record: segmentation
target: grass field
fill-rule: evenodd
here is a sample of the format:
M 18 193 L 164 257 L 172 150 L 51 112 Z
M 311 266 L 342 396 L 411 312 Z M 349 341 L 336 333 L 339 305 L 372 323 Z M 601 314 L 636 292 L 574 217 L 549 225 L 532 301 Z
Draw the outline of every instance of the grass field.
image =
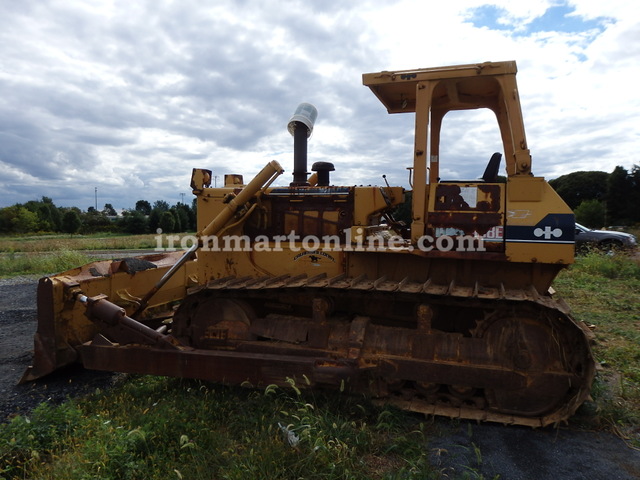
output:
M 577 258 L 577 263 L 558 277 L 554 286 L 572 308 L 576 318 L 591 326 L 597 338 L 592 350 L 602 367 L 595 383 L 592 395 L 596 398 L 601 420 L 620 427 L 629 432 L 636 445 L 640 447 L 640 431 L 636 428 L 640 422 L 640 256 L 616 255 L 612 256 L 594 253 Z
M 26 471 L 29 478 L 56 479 L 189 479 L 310 479 L 439 478 L 428 462 L 428 438 L 432 433 L 426 422 L 394 410 L 374 408 L 362 399 L 344 396 L 303 393 L 292 388 L 287 390 L 272 387 L 262 390 L 223 387 L 192 381 L 166 379 L 155 377 L 132 377 L 108 393 L 98 393 L 84 401 L 70 401 L 59 407 L 42 406 L 30 417 L 30 423 L 21 417 L 0 431 L 5 462 L 10 456 L 12 465 L 4 475 L 22 474 Z
M 95 251 L 142 250 L 146 249 L 151 250 L 157 247 L 157 240 L 155 235 L 96 235 L 87 236 L 51 235 L 13 237 L 0 237 L 0 278 L 21 275 L 31 275 L 50 274 L 64 271 L 97 259 L 91 252 Z
M 221 386 L 208 383 L 147 376 L 124 376 L 112 389 L 56 406 L 44 403 L 27 417 L 18 417 L 0 427 L 0 479 L 19 478 L 58 479 L 186 479 L 191 478 L 222 479 L 440 479 L 438 469 L 431 465 L 429 441 L 439 433 L 427 419 L 388 408 L 373 407 L 365 398 L 302 391 L 293 383 L 289 389 L 270 387 L 260 390 Z M 591 325 L 596 337 L 594 353 L 602 367 L 595 382 L 588 414 L 577 415 L 571 422 L 575 428 L 601 429 L 615 432 L 633 446 L 640 447 L 640 262 L 636 256 L 591 254 L 578 258 L 576 264 L 561 273 L 553 287 L 571 305 L 577 318 Z M 481 478 L 472 470 L 466 478 Z
M 50 235 L 37 235 L 0 237 L 0 253 L 33 253 L 52 252 L 62 250 L 72 250 L 76 251 L 91 250 L 153 249 L 156 245 L 155 235 L 124 235 L 112 234 L 76 235 L 52 234 Z

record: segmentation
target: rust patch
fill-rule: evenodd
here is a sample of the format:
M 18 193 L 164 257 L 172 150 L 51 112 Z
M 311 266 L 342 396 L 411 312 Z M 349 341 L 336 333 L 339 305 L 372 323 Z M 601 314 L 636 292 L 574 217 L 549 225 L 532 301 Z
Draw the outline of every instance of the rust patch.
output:
M 448 184 L 437 184 L 434 208 L 437 211 L 467 211 L 498 212 L 501 208 L 501 186 L 496 184 L 472 184 L 474 185 Z
M 501 207 L 501 190 L 500 185 L 486 184 L 487 185 L 479 184 L 478 187 L 478 202 L 476 208 L 478 210 L 494 212 L 500 211 Z

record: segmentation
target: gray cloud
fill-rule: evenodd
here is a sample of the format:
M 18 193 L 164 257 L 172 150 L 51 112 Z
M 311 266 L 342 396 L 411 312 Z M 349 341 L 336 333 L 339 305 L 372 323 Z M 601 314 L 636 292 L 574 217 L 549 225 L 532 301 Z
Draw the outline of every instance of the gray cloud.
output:
M 610 20 L 587 33 L 546 30 L 525 32 L 505 23 L 497 29 L 465 22 L 470 16 L 462 7 L 447 5 L 435 22 L 427 4 L 413 0 L 397 1 L 382 8 L 367 2 L 246 1 L 205 3 L 194 1 L 166 2 L 0 2 L 0 17 L 5 20 L 0 36 L 0 207 L 46 195 L 60 205 L 91 206 L 96 186 L 101 207 L 105 202 L 130 209 L 138 199 L 177 201 L 179 192 L 187 192 L 191 167 L 211 167 L 219 176 L 231 170 L 249 177 L 271 158 L 279 159 L 288 171 L 279 182 L 290 182 L 292 140 L 285 125 L 299 101 L 314 102 L 320 113 L 310 148 L 311 161 L 326 160 L 336 163 L 335 183 L 381 183 L 382 173 L 393 183 L 408 186 L 406 168 L 412 161 L 413 115 L 389 115 L 361 81 L 362 72 L 514 58 L 519 62 L 521 94 L 536 173 L 554 176 L 585 168 L 591 154 L 598 153 L 598 169 L 610 171 L 617 164 L 632 166 L 638 130 L 638 99 L 623 101 L 620 80 L 640 73 L 632 54 L 640 44 L 637 14 L 629 7 L 602 12 L 588 2 L 571 2 L 591 25 L 606 15 Z M 448 147 L 444 172 L 464 178 L 476 178 L 496 146 L 483 125 L 462 121 L 444 132 L 443 145 Z M 553 4 L 535 9 L 477 1 L 472 6 L 497 5 L 508 18 L 527 18 L 529 24 Z M 612 97 L 603 113 L 601 97 Z

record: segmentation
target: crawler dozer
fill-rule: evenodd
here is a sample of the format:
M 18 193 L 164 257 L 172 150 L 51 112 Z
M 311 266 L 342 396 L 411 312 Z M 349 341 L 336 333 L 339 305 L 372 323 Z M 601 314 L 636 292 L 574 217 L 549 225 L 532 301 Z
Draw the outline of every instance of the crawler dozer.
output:
M 574 261 L 574 214 L 542 177 L 533 176 L 516 81 L 515 61 L 363 74 L 363 82 L 391 113 L 415 114 L 415 141 L 410 178 L 410 217 L 403 223 L 395 213 L 408 196 L 404 188 L 389 186 L 332 186 L 330 176 L 335 164 L 317 161 L 307 173 L 307 143 L 318 112 L 311 104 L 300 104 L 287 126 L 293 138 L 293 181 L 286 187 L 272 183 L 284 171 L 277 161 L 269 162 L 247 185 L 240 174 L 225 175 L 224 186 L 212 186 L 212 170 L 193 169 L 191 187 L 197 199 L 198 234 L 182 238 L 180 250 L 114 261 L 98 261 L 39 281 L 34 362 L 22 379 L 32 380 L 75 361 L 91 369 L 193 378 L 230 384 L 285 385 L 293 378 L 298 386 L 340 389 L 427 414 L 539 427 L 567 420 L 588 396 L 595 370 L 586 327 L 573 319 L 566 304 L 554 297 L 551 285 L 558 272 Z M 479 178 L 470 180 L 440 179 L 440 130 L 445 113 L 484 108 L 494 111 L 504 150 L 491 156 L 478 152 Z

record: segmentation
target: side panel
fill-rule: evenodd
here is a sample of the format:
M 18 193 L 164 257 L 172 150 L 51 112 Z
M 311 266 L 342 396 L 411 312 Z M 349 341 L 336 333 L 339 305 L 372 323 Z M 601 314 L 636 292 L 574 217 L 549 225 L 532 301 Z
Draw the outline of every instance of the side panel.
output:
M 572 211 L 542 177 L 511 177 L 507 184 L 507 214 L 505 235 L 507 259 L 513 262 L 570 264 L 574 262 L 575 219 Z
M 320 244 L 317 249 L 315 244 L 307 244 L 307 250 L 299 242 L 290 244 L 287 240 L 281 244 L 269 243 L 248 245 L 247 251 L 200 251 L 198 259 L 198 278 L 204 283 L 214 280 L 232 276 L 240 278 L 245 277 L 261 278 L 266 276 L 277 277 L 283 275 L 304 275 L 311 277 L 324 274 L 328 277 L 333 277 L 344 273 L 344 252 L 325 248 L 324 244 Z

